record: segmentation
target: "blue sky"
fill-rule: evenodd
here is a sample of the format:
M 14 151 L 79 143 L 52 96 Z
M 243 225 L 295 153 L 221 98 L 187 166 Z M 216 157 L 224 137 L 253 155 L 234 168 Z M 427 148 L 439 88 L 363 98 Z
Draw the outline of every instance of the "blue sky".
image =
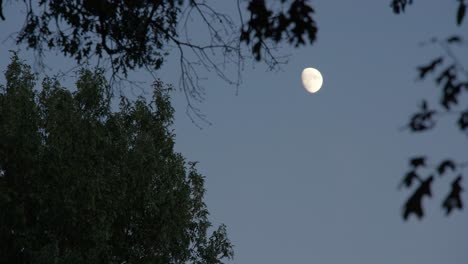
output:
M 465 263 L 468 259 L 468 214 L 464 211 L 445 217 L 440 207 L 441 201 L 448 191 L 450 179 L 437 181 L 434 186 L 432 199 L 424 199 L 427 217 L 420 221 L 412 218 L 407 223 L 401 219 L 401 207 L 409 192 L 397 191 L 397 185 L 407 169 L 408 157 L 426 153 L 434 163 L 446 157 L 466 158 L 467 138 L 459 133 L 451 120 L 444 120 L 436 130 L 418 136 L 399 130 L 424 97 L 435 103 L 439 92 L 432 82 L 416 82 L 416 67 L 442 53 L 436 47 L 421 47 L 417 44 L 434 36 L 445 37 L 453 33 L 467 32 L 467 23 L 458 29 L 455 25 L 456 1 L 418 1 L 403 15 L 397 16 L 392 13 L 388 1 L 312 1 L 319 30 L 317 42 L 313 45 L 297 49 L 286 47 L 281 52 L 290 54 L 289 63 L 276 72 L 266 71 L 264 65 L 247 62 L 238 95 L 235 88 L 209 74 L 204 83 L 207 93 L 206 100 L 198 106 L 213 124 L 202 129 L 195 127 L 185 113 L 185 101 L 181 92 L 174 92 L 176 148 L 190 160 L 199 160 L 199 169 L 206 177 L 206 200 L 214 224 L 226 223 L 230 237 L 235 246 L 235 263 L 318 263 L 323 264 L 360 263 Z M 319 69 L 325 78 L 322 88 L 317 94 L 309 94 L 301 87 L 300 74 L 303 68 L 311 66 Z M 171 60 L 159 73 L 163 81 L 177 84 L 180 72 L 176 60 Z M 21 20 L 12 20 L 0 23 L 0 40 L 18 29 Z M 8 49 L 16 49 L 9 41 L 1 43 L 0 66 L 4 70 L 8 62 Z M 72 64 L 62 57 L 52 57 L 49 64 L 53 67 Z M 235 16 L 235 9 L 227 2 L 218 8 Z M 22 52 L 23 57 L 32 63 L 33 59 L 29 52 Z M 150 82 L 150 78 L 142 73 L 138 78 Z M 466 58 L 466 50 L 459 53 Z

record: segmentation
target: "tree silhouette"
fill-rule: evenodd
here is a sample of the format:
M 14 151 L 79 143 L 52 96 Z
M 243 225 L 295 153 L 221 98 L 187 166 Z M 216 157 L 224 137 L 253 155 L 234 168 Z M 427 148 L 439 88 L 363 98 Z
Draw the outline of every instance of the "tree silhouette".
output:
M 35 50 L 40 57 L 46 49 L 58 51 L 80 63 L 96 58 L 108 63 L 114 78 L 126 77 L 129 70 L 146 69 L 152 74 L 161 68 L 168 54 L 174 50 L 178 52 L 181 76 L 180 83 L 188 102 L 187 113 L 205 119 L 192 102 L 202 101 L 204 92 L 200 84 L 200 67 L 213 72 L 228 83 L 238 85 L 243 63 L 246 57 L 252 56 L 254 60 L 263 62 L 272 68 L 283 62 L 276 52 L 278 45 L 284 43 L 297 47 L 314 43 L 318 28 L 313 18 L 314 10 L 307 0 L 282 0 L 267 4 L 262 0 L 236 0 L 241 23 L 237 26 L 229 16 L 213 8 L 208 0 L 83 0 L 73 1 L 45 0 L 36 2 L 25 1 L 27 9 L 24 25 L 15 39 L 18 44 L 22 43 Z M 452 50 L 466 43 L 462 36 L 453 35 L 442 38 L 432 38 L 427 44 L 440 46 L 445 54 L 432 59 L 417 68 L 417 74 L 421 80 L 433 77 L 436 85 L 442 90 L 438 106 L 430 105 L 426 99 L 421 100 L 419 111 L 411 116 L 407 126 L 411 132 L 419 133 L 436 128 L 438 119 L 444 116 L 457 116 L 455 123 L 461 132 L 468 135 L 468 108 L 461 98 L 468 89 L 468 74 L 462 62 Z M 438 164 L 450 164 L 454 171 L 452 189 L 441 204 L 448 214 L 463 207 L 460 198 L 463 171 L 468 165 L 467 161 L 450 158 Z M 412 166 L 400 186 L 413 188 L 412 183 L 416 181 L 430 190 L 432 182 L 438 178 L 432 175 L 439 175 L 437 166 L 424 166 L 428 173 Z M 206 27 L 208 34 L 199 42 L 193 39 L 199 32 L 191 32 L 187 25 L 192 17 L 197 17 Z M 402 14 L 415 2 L 411 0 L 390 0 L 390 6 L 395 14 Z M 465 0 L 458 0 L 455 9 L 454 23 L 459 26 L 465 21 L 466 5 Z M 408 206 L 409 201 L 416 205 L 415 199 L 422 199 L 423 195 L 412 195 L 404 206 L 403 216 L 406 220 L 411 213 L 422 216 L 417 206 Z M 226 73 L 226 63 L 237 66 L 237 78 L 233 78 Z M 0 0 L 0 20 L 9 19 L 4 10 L 4 2 Z M 248 13 L 246 19 L 242 16 L 244 7 Z
M 213 8 L 208 0 L 80 0 L 74 1 L 46 0 L 44 1 L 25 1 L 27 9 L 24 24 L 16 38 L 17 44 L 26 44 L 28 48 L 35 50 L 39 58 L 43 57 L 44 50 L 54 50 L 74 59 L 80 64 L 94 58 L 99 59 L 99 63 L 109 65 L 114 79 L 124 80 L 130 70 L 145 69 L 154 74 L 163 64 L 168 54 L 174 50 L 178 52 L 181 73 L 180 84 L 185 93 L 190 111 L 202 118 L 192 102 L 202 101 L 204 92 L 200 82 L 200 68 L 213 72 L 229 84 L 239 85 L 243 61 L 250 54 L 258 61 L 262 61 L 272 68 L 284 62 L 276 52 L 277 45 L 284 42 L 297 46 L 315 42 L 317 29 L 313 16 L 314 10 L 306 0 L 282 0 L 267 6 L 264 0 L 248 0 L 246 6 L 237 0 L 241 24 L 237 26 L 229 16 Z M 189 25 L 194 18 L 203 23 L 208 33 L 203 36 L 200 29 L 192 33 Z M 237 74 L 234 78 L 225 72 L 226 62 L 235 65 Z M 248 18 L 244 21 L 242 16 L 243 8 L 247 8 Z M 7 13 L 0 17 L 4 20 L 9 18 Z M 0 2 L 0 15 L 3 10 L 2 0 Z
M 159 81 L 155 81 L 153 99 L 148 103 L 143 97 L 132 103 L 122 96 L 119 111 L 111 111 L 109 87 L 101 71 L 82 70 L 76 85 L 76 92 L 71 92 L 60 85 L 57 80 L 47 78 L 43 80 L 40 92 L 34 89 L 36 79 L 31 70 L 14 55 L 5 75 L 7 84 L 0 86 L 0 256 L 1 263 L 222 263 L 224 259 L 233 257 L 232 246 L 226 235 L 226 229 L 223 224 L 208 236 L 208 230 L 211 225 L 208 219 L 208 211 L 204 202 L 204 178 L 196 170 L 194 163 L 187 163 L 182 155 L 174 151 L 174 136 L 171 129 L 173 110 L 169 102 L 168 87 Z
M 464 134 L 468 137 L 468 102 L 461 96 L 468 91 L 468 72 L 465 68 L 462 60 L 455 55 L 454 49 L 466 48 L 466 43 L 461 35 L 453 35 L 443 38 L 433 38 L 422 45 L 438 45 L 445 55 L 436 57 L 417 68 L 417 73 L 420 80 L 433 77 L 435 84 L 440 90 L 439 105 L 429 106 L 428 100 L 423 99 L 418 111 L 411 116 L 407 127 L 411 132 L 420 133 L 436 128 L 438 119 L 445 117 L 455 116 L 454 125 Z M 447 177 L 452 174 L 453 179 L 450 190 L 446 197 L 441 203 L 442 208 L 448 216 L 456 209 L 461 210 L 463 206 L 461 195 L 463 190 L 462 183 L 464 169 L 468 166 L 468 160 L 459 161 L 455 158 L 451 158 L 440 161 L 438 165 L 428 165 L 428 157 L 423 157 L 414 157 L 410 159 L 410 169 L 403 179 L 400 185 L 411 189 L 413 182 L 418 182 L 419 186 L 415 187 L 414 192 L 405 203 L 403 207 L 403 219 L 407 220 L 410 214 L 414 214 L 420 218 L 423 216 L 422 199 L 425 195 L 430 196 L 432 181 L 438 178 L 434 176 Z M 455 15 L 455 22 L 458 27 L 463 23 L 465 17 L 466 5 L 464 0 L 459 0 Z M 392 0 L 391 5 L 395 14 L 402 14 L 407 6 L 414 3 L 410 0 Z

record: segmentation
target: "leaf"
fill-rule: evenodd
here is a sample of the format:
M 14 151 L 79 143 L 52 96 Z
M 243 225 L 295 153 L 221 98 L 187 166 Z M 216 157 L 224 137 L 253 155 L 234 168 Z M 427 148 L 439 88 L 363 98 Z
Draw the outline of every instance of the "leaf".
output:
M 455 76 L 453 72 L 455 69 L 455 65 L 453 64 L 449 66 L 442 72 L 440 74 L 436 79 L 436 83 L 439 85 L 440 85 L 442 81 L 450 82 L 454 80 L 456 76 Z
M 5 18 L 3 14 L 3 7 L 2 0 L 0 0 L 0 19 L 5 20 Z
M 418 67 L 419 74 L 419 78 L 422 79 L 429 73 L 434 71 L 436 67 L 437 66 L 443 62 L 443 58 L 442 57 L 438 57 L 432 61 L 427 65 Z
M 255 55 L 255 59 L 258 61 L 262 60 L 261 59 L 261 44 L 263 44 L 259 41 L 255 44 L 254 45 L 252 49 L 252 53 Z
M 457 15 L 457 24 L 458 26 L 461 25 L 462 22 L 464 18 L 466 9 L 466 5 L 465 5 L 463 0 L 461 0 L 458 8 Z
M 394 13 L 397 14 L 403 13 L 405 11 L 406 5 L 408 5 L 412 4 L 412 0 L 393 0 L 391 4 L 390 5 L 392 8 Z
M 422 110 L 426 111 L 428 107 L 427 106 L 427 101 L 425 100 L 423 100 L 421 106 Z
M 468 110 L 464 110 L 466 111 L 462 112 L 458 121 L 459 128 L 464 131 L 467 130 L 468 126 Z
M 424 100 L 421 105 L 421 111 L 416 113 L 411 117 L 409 126 L 412 131 L 415 132 L 421 132 L 432 128 L 435 126 L 435 122 L 433 119 L 433 115 L 437 112 L 433 110 L 429 110 L 428 107 L 427 102 Z
M 451 190 L 450 192 L 444 200 L 443 204 L 442 202 L 442 207 L 446 210 L 446 215 L 448 215 L 455 209 L 459 209 L 459 210 L 463 209 L 463 205 L 461 197 L 461 193 L 463 192 L 463 188 L 462 188 L 460 183 L 462 179 L 462 175 L 459 175 L 452 183 Z
M 425 164 L 426 157 L 420 156 L 422 157 L 417 157 L 410 160 L 410 165 L 415 168 L 419 167 L 423 167 L 427 164 Z
M 416 174 L 415 170 L 411 170 L 413 171 L 408 172 L 405 176 L 400 184 L 399 188 L 403 187 L 401 186 L 410 187 L 414 179 L 420 179 L 418 175 Z
M 457 105 L 458 103 L 458 96 L 460 95 L 461 89 L 461 85 L 455 85 L 451 82 L 453 81 L 448 81 L 444 87 L 443 92 L 443 96 L 441 102 L 445 109 L 450 110 L 451 106 Z
M 456 35 L 452 36 L 446 39 L 446 42 L 450 44 L 455 43 L 459 43 L 463 42 L 462 38 L 459 36 Z
M 249 44 L 250 42 L 250 33 L 247 31 L 242 30 L 241 32 L 240 39 L 241 42 L 246 42 L 246 44 Z
M 421 182 L 420 186 L 418 188 L 410 197 L 406 202 L 404 206 L 403 213 L 403 219 L 406 221 L 411 214 L 415 214 L 420 220 L 424 215 L 424 212 L 422 206 L 422 199 L 426 196 L 431 197 L 431 189 L 430 191 L 432 180 L 433 182 L 433 176 L 429 176 L 425 181 Z
M 437 168 L 438 173 L 442 176 L 446 171 L 448 169 L 452 169 L 450 170 L 455 171 L 456 167 L 455 163 L 451 160 L 444 160 L 444 161 L 440 163 L 440 164 Z

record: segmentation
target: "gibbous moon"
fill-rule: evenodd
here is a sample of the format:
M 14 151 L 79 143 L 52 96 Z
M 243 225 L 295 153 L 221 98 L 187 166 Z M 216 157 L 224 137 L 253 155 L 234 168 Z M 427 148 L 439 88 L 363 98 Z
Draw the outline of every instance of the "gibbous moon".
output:
M 321 74 L 317 69 L 313 68 L 305 68 L 302 72 L 301 77 L 304 88 L 310 93 L 315 93 L 319 91 L 323 83 L 323 79 Z

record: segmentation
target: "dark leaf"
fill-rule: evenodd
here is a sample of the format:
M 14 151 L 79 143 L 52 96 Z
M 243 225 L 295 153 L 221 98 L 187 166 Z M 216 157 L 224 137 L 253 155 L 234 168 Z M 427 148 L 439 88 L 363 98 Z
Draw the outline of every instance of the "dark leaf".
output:
M 261 44 L 262 44 L 259 40 L 253 47 L 252 52 L 255 56 L 255 59 L 258 61 L 262 60 L 261 59 Z
M 442 72 L 440 74 L 436 80 L 436 82 L 439 86 L 442 82 L 442 81 L 451 82 L 456 78 L 455 73 L 454 75 L 455 65 L 453 64 L 449 66 Z
M 466 111 L 462 112 L 458 121 L 459 128 L 463 131 L 466 131 L 468 128 L 468 110 L 464 110 Z
M 442 64 L 443 60 L 443 58 L 442 57 L 438 57 L 432 61 L 427 65 L 418 67 L 419 74 L 419 78 L 422 79 L 430 72 L 433 72 L 435 69 L 437 65 Z
M 427 164 L 425 164 L 426 157 L 417 157 L 410 160 L 410 165 L 415 168 L 422 167 L 423 167 Z
M 405 11 L 406 5 L 408 5 L 412 4 L 412 0 L 392 0 L 391 4 L 390 5 L 392 8 L 394 13 L 397 14 L 403 13 Z
M 428 109 L 427 102 L 426 100 L 423 100 L 421 106 L 422 110 L 425 111 Z
M 461 193 L 463 192 L 463 188 L 462 188 L 460 183 L 462 179 L 462 175 L 459 175 L 452 183 L 451 190 L 450 192 L 444 200 L 442 206 L 445 210 L 446 211 L 446 215 L 448 215 L 455 209 L 459 209 L 459 210 L 463 209 L 463 205 L 461 197 Z
M 241 43 L 243 41 L 247 43 L 245 44 L 249 44 L 250 42 L 250 35 L 248 31 L 246 31 L 242 30 L 241 32 L 240 39 Z
M 461 85 L 455 85 L 451 82 L 453 81 L 448 81 L 444 87 L 441 101 L 442 107 L 443 105 L 445 109 L 450 110 L 451 106 L 457 105 L 458 103 L 458 96 L 460 95 L 461 89 Z
M 457 15 L 457 25 L 461 25 L 461 24 L 463 21 L 465 15 L 466 7 L 466 6 L 463 0 L 461 0 L 458 8 Z
M 440 163 L 440 164 L 437 168 L 438 173 L 442 176 L 446 171 L 448 169 L 452 169 L 450 170 L 455 171 L 456 167 L 456 164 L 451 160 L 444 160 L 444 161 Z
M 5 18 L 3 14 L 3 0 L 0 0 L 0 19 L 5 20 Z
M 433 110 L 429 110 L 428 107 L 427 103 L 424 99 L 421 105 L 421 111 L 416 113 L 411 117 L 409 126 L 412 131 L 415 132 L 421 132 L 432 128 L 435 126 L 435 122 L 433 119 L 433 117 L 436 112 Z
M 411 170 L 413 171 L 408 172 L 405 176 L 400 184 L 399 188 L 403 187 L 401 186 L 410 187 L 412 183 L 415 179 L 420 179 L 418 175 L 416 174 L 415 170 Z
M 446 42 L 451 44 L 452 43 L 459 43 L 463 42 L 461 37 L 456 35 L 455 35 L 453 36 L 452 36 L 448 38 L 447 38 Z
M 406 202 L 404 206 L 403 213 L 403 220 L 407 220 L 410 215 L 415 214 L 420 220 L 424 215 L 424 214 L 422 206 L 422 199 L 426 196 L 431 197 L 431 184 L 433 180 L 433 176 L 430 176 L 430 177 L 421 183 L 417 190 L 410 197 Z

